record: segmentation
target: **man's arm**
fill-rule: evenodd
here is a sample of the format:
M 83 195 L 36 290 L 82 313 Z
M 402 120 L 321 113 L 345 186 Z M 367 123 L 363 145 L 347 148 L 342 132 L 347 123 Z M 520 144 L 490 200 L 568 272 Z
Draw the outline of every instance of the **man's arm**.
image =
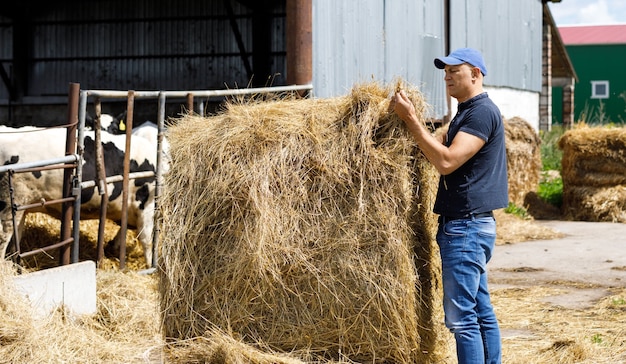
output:
M 421 121 L 417 118 L 414 107 L 404 92 L 402 91 L 396 93 L 392 100 L 394 112 L 404 121 L 424 155 L 442 175 L 450 174 L 466 162 L 480 150 L 486 142 L 478 137 L 465 132 L 460 131 L 457 133 L 450 146 L 448 147 L 431 135 Z

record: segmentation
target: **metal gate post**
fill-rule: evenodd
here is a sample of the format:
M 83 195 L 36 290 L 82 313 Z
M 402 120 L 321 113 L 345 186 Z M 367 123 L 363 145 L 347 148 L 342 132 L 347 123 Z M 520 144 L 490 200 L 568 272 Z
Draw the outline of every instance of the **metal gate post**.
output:
M 67 119 L 66 148 L 65 155 L 70 155 L 75 154 L 76 148 L 77 117 L 78 111 L 79 94 L 80 86 L 78 83 L 70 83 L 69 87 L 68 110 Z M 60 240 L 64 241 L 71 238 L 71 223 L 73 212 L 73 205 L 69 202 L 63 202 L 62 207 L 61 234 Z M 63 184 L 63 198 L 72 197 L 72 170 L 67 167 L 64 171 Z M 66 265 L 70 263 L 70 258 L 71 246 L 65 245 L 59 249 L 59 257 L 61 265 Z
M 77 163 L 73 189 L 73 193 L 75 197 L 74 206 L 73 229 L 74 244 L 73 251 L 73 261 L 78 263 L 79 257 L 80 220 L 80 211 L 82 200 L 82 190 L 80 186 L 82 181 L 82 173 L 84 150 L 84 132 L 86 113 L 87 95 L 87 91 L 80 91 L 80 96 L 78 116 L 77 153 L 78 159 Z
M 101 136 L 101 102 L 99 97 L 94 102 L 96 114 L 94 129 L 95 134 L 96 176 L 98 191 L 101 197 L 97 244 L 97 259 L 96 263 L 98 267 L 100 266 L 104 257 L 104 238 L 108 205 L 108 195 L 106 179 L 107 178 L 105 166 L 104 155 Z
M 154 207 L 153 225 L 152 248 L 152 258 L 151 267 L 156 268 L 158 260 L 158 247 L 161 231 L 161 223 L 162 219 L 160 207 L 160 198 L 162 193 L 163 177 L 163 170 L 162 166 L 163 162 L 163 135 L 165 116 L 165 111 L 166 97 L 165 93 L 161 92 L 158 97 L 158 105 L 157 128 L 158 132 L 157 137 L 157 154 L 156 173 L 155 184 Z
M 125 269 L 126 249 L 126 238 L 128 218 L 129 178 L 130 166 L 131 140 L 133 123 L 134 103 L 134 91 L 129 89 L 128 94 L 126 124 L 126 139 L 123 170 L 122 210 L 120 228 L 120 238 L 119 269 Z
M 16 251 L 15 258 L 15 262 L 18 266 L 21 264 L 20 257 L 21 252 L 19 231 L 16 218 L 17 210 L 15 201 L 14 196 L 13 182 L 12 180 L 14 172 L 12 169 L 7 172 L 8 176 L 9 191 L 10 197 L 10 201 L 12 213 L 12 217 L 14 246 Z
M 194 111 L 194 94 L 192 93 L 188 93 L 186 97 L 187 107 L 187 112 L 189 115 L 193 115 Z

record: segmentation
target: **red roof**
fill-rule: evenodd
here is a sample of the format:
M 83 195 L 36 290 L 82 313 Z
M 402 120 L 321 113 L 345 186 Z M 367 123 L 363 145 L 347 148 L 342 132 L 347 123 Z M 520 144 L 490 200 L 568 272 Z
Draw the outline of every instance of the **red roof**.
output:
M 620 24 L 618 25 L 606 25 L 572 26 L 562 26 L 558 28 L 562 39 L 565 45 L 579 45 L 602 44 L 626 44 L 626 24 Z

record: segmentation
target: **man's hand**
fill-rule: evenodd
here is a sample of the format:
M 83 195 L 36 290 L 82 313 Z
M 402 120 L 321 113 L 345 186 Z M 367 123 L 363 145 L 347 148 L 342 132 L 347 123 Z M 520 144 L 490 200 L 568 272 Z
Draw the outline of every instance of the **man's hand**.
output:
M 390 104 L 390 107 L 394 106 L 393 107 L 394 112 L 404 121 L 406 122 L 412 119 L 417 120 L 415 113 L 415 109 L 413 104 L 403 90 L 399 90 L 401 91 L 395 93 Z

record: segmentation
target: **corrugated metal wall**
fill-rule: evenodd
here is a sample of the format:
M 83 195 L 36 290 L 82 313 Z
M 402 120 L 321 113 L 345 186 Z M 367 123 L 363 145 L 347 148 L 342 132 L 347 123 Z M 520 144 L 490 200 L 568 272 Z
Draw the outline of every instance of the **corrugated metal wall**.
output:
M 435 115 L 442 115 L 445 111 L 445 89 L 442 79 L 443 75 L 433 67 L 433 58 L 444 53 L 444 19 L 443 1 L 437 0 L 396 1 L 384 0 L 363 0 L 356 2 L 325 0 L 313 0 L 313 64 L 314 94 L 319 97 L 327 97 L 341 95 L 347 93 L 354 83 L 374 80 L 387 83 L 392 82 L 398 77 L 419 86 L 433 106 Z
M 483 53 L 488 70 L 488 75 L 485 79 L 485 84 L 492 86 L 499 86 L 541 92 L 542 42 L 542 4 L 540 0 L 525 1 L 474 0 L 451 0 L 451 34 L 450 39 L 451 49 L 468 46 L 480 49 Z
M 0 67 L 3 67 L 5 72 L 6 72 L 7 76 L 11 74 L 11 65 L 10 61 L 12 56 L 12 38 L 13 34 L 12 29 L 12 24 L 10 19 L 0 16 Z M 0 79 L 0 101 L 8 99 L 9 93 L 6 87 L 4 82 Z
M 441 117 L 448 111 L 443 74 L 433 66 L 433 59 L 445 53 L 445 28 L 444 0 L 423 0 L 405 1 L 383 0 L 363 0 L 356 2 L 325 0 L 314 0 L 313 78 L 315 95 L 322 97 L 345 94 L 354 83 L 373 79 L 391 83 L 398 75 L 420 88 L 433 108 L 433 116 Z M 541 62 L 542 4 L 539 0 L 518 2 L 495 0 L 450 0 L 450 48 L 469 47 L 481 49 L 490 72 L 484 83 L 489 86 L 541 92 Z
M 137 90 L 210 89 L 246 87 L 250 81 L 233 31 L 230 25 L 225 1 L 170 0 L 138 0 L 130 2 L 118 0 L 74 1 L 71 6 L 58 6 L 52 11 L 34 19 L 34 39 L 32 73 L 28 86 L 28 96 L 66 95 L 68 82 L 80 82 L 83 89 L 133 89 Z M 270 9 L 272 38 L 271 61 L 271 73 L 278 75 L 273 84 L 284 85 L 285 65 L 285 48 L 284 37 L 285 15 L 284 2 L 277 1 L 277 6 Z M 252 65 L 253 12 L 238 1 L 230 1 L 246 52 L 247 59 Z

